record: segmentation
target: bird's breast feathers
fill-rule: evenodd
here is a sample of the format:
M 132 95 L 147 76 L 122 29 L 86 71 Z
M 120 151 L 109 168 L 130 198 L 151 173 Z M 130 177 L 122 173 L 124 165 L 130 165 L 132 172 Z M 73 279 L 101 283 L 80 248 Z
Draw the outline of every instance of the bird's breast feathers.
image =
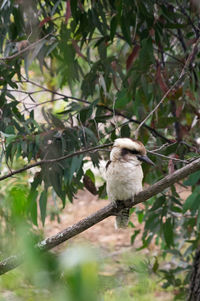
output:
M 142 189 L 142 185 L 143 173 L 141 166 L 142 165 L 136 165 L 131 162 L 128 162 L 119 161 L 115 162 L 111 162 L 108 166 L 106 174 L 107 182 L 107 189 L 108 197 L 110 201 L 132 199 L 133 198 L 135 194 L 139 193 Z

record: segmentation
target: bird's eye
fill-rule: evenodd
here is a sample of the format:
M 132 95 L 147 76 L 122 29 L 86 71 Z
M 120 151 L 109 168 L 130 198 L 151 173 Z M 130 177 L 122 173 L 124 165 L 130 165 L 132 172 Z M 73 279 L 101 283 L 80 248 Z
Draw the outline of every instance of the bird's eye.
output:
M 140 154 L 140 152 L 136 150 L 132 150 L 125 148 L 123 148 L 121 154 L 123 156 L 125 156 L 127 154 L 132 154 L 136 155 Z
M 140 152 L 136 150 L 130 150 L 131 154 L 135 154 L 136 155 L 140 154 Z

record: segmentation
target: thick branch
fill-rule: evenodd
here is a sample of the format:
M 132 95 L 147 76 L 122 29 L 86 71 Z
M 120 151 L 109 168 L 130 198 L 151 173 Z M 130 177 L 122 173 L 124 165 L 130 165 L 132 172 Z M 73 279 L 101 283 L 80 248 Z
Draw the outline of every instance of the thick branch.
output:
M 86 230 L 96 224 L 108 217 L 116 214 L 124 208 L 124 204 L 118 204 L 117 209 L 113 203 L 111 203 L 106 206 L 90 216 L 83 219 L 77 223 L 50 237 L 37 244 L 36 247 L 42 251 L 46 251 L 51 249 L 56 246 Z M 130 203 L 129 207 L 131 208 L 137 204 L 145 201 L 155 195 L 161 192 L 175 183 L 200 169 L 200 157 L 198 159 L 169 175 L 164 178 L 150 187 L 144 190 L 135 196 L 134 202 Z M 11 256 L 0 262 L 0 275 L 5 273 L 15 268 L 22 263 L 23 259 L 23 255 L 20 254 Z

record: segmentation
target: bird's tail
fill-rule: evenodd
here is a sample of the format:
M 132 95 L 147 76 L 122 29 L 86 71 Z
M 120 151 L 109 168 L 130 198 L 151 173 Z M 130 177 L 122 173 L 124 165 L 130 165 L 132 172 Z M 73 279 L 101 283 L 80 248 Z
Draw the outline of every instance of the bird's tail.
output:
M 120 211 L 118 215 L 116 217 L 116 228 L 127 228 L 129 220 L 129 210 L 130 212 L 129 208 L 124 208 L 124 209 Z

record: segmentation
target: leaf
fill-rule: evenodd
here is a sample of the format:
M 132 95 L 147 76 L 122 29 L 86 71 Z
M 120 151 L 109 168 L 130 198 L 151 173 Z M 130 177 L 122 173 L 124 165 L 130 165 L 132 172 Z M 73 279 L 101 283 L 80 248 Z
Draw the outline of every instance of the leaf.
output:
M 70 18 L 72 13 L 71 12 L 71 7 L 70 0 L 67 0 L 66 3 L 66 8 L 65 21 L 66 25 L 67 24 L 69 19 Z
M 116 32 L 117 27 L 118 23 L 118 20 L 116 15 L 112 17 L 110 25 L 110 37 L 111 41 L 112 41 Z
M 121 127 L 121 137 L 130 137 L 131 132 L 130 129 L 129 125 L 127 124 Z
M 49 177 L 50 177 L 51 184 L 56 193 L 61 199 L 63 204 L 63 209 L 65 205 L 65 193 L 62 188 L 62 174 L 57 172 L 51 172 Z
M 31 188 L 31 191 L 30 191 L 28 199 L 29 203 L 29 210 L 28 210 L 30 214 L 32 222 L 33 222 L 33 224 L 37 226 L 38 225 L 37 220 L 37 201 L 38 191 L 36 190 L 32 190 Z
M 141 71 L 146 72 L 148 70 L 150 65 L 154 63 L 155 59 L 154 61 L 153 48 L 152 41 L 151 37 L 150 37 L 143 39 L 141 42 L 141 49 L 139 55 L 139 66 L 141 70 Z
M 137 236 L 140 232 L 142 230 L 135 230 L 133 235 L 131 237 L 131 244 L 133 245 L 135 240 Z
M 122 14 L 120 21 L 121 28 L 123 35 L 125 39 L 129 45 L 132 45 L 131 36 L 130 30 L 129 21 L 127 18 L 127 16 L 123 15 Z
M 80 112 L 80 119 L 82 123 L 85 123 L 87 119 L 88 120 L 89 119 L 92 113 L 92 108 L 90 105 L 89 107 L 83 108 Z
M 196 187 L 192 194 L 187 198 L 183 206 L 183 213 L 184 213 L 188 210 L 197 210 L 199 206 L 199 187 Z
M 12 217 L 14 220 L 21 219 L 21 220 L 26 218 L 27 214 L 28 202 L 27 197 L 27 193 L 28 191 L 27 186 L 26 186 L 22 184 L 17 184 L 19 185 L 14 185 L 10 188 L 9 193 L 9 199 L 11 207 Z
M 169 88 L 164 80 L 163 75 L 161 72 L 161 68 L 160 63 L 157 64 L 156 77 L 156 81 L 159 85 L 162 92 L 165 93 L 167 92 Z
M 40 210 L 41 218 L 43 226 L 44 226 L 45 222 L 46 215 L 46 211 L 47 199 L 48 194 L 46 190 L 42 191 L 42 192 L 40 196 L 39 202 Z
M 73 38 L 71 42 L 77 54 L 85 60 L 87 61 L 87 57 L 83 55 L 80 48 L 77 43 Z
M 69 173 L 69 182 L 71 182 L 74 174 L 74 172 L 78 171 L 81 166 L 83 158 L 83 155 L 79 156 L 80 157 L 76 156 L 75 155 L 72 159 Z
M 86 173 L 83 178 L 83 182 L 86 189 L 94 195 L 97 195 L 98 192 L 97 191 L 95 184 L 94 180 L 93 182 L 92 180 Z
M 131 101 L 131 97 L 128 94 L 126 89 L 124 87 L 122 90 L 117 93 L 116 103 L 115 106 L 117 109 L 124 108 L 126 105 L 127 104 Z
M 136 214 L 137 212 L 138 222 L 141 224 L 143 222 L 144 214 L 144 212 L 142 211 L 137 211 Z
M 24 65 L 27 78 L 28 78 L 28 70 L 34 59 L 35 59 L 46 42 L 46 40 L 43 40 L 38 43 L 37 44 L 32 52 L 29 53 L 25 56 L 24 61 Z
M 92 169 L 88 169 L 85 174 L 88 176 L 89 176 L 93 183 L 95 183 L 95 178 L 94 173 L 90 170 Z
M 198 171 L 190 175 L 186 181 L 185 180 L 183 184 L 188 186 L 192 186 L 196 184 L 200 179 L 200 171 Z
M 163 231 L 165 240 L 167 247 L 169 247 L 173 245 L 173 239 L 174 235 L 173 230 L 174 232 L 171 218 L 168 218 L 164 224 L 163 225 Z
M 155 261 L 152 268 L 153 272 L 156 273 L 159 267 L 159 264 L 158 259 L 159 258 L 155 257 Z
M 129 56 L 128 57 L 126 63 L 126 69 L 127 71 L 131 68 L 133 63 L 136 59 L 137 58 L 139 53 L 140 47 L 139 45 L 136 45 L 133 49 Z
M 166 201 L 166 197 L 164 196 L 162 196 L 157 199 L 156 200 L 153 205 L 151 209 L 149 210 L 151 211 L 155 211 L 160 208 L 162 208 L 163 205 Z

